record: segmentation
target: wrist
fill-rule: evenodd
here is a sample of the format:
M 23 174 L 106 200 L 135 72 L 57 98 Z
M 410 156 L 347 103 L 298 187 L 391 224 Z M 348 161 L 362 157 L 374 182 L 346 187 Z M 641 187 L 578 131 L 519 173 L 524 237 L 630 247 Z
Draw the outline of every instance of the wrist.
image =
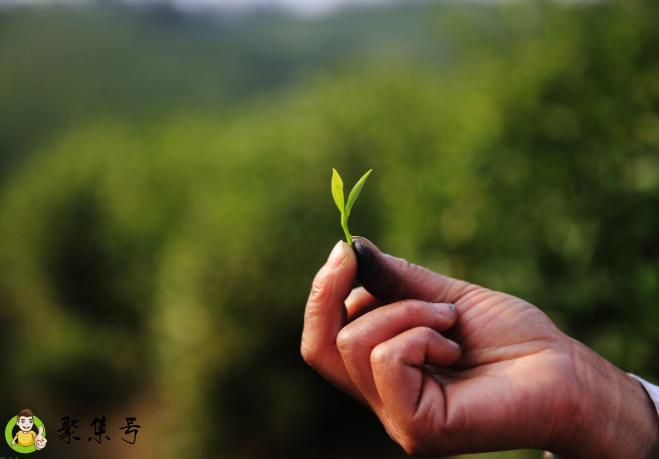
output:
M 639 382 L 604 359 L 583 344 L 575 340 L 571 340 L 573 367 L 573 384 L 576 385 L 575 396 L 570 402 L 565 424 L 566 430 L 554 448 L 555 452 L 566 458 L 576 458 L 619 459 L 626 458 L 651 459 L 659 457 L 659 419 L 650 398 Z

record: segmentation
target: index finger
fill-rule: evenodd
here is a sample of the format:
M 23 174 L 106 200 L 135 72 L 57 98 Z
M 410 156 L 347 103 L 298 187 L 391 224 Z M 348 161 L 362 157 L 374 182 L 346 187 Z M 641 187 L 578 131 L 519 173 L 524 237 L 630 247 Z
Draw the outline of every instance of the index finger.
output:
M 430 302 L 455 303 L 468 292 L 477 288 L 474 284 L 448 277 L 407 261 L 382 252 L 369 240 L 360 236 L 353 236 L 354 247 L 359 263 L 358 277 L 361 284 L 376 297 L 384 302 L 392 302 L 407 299 L 416 299 Z

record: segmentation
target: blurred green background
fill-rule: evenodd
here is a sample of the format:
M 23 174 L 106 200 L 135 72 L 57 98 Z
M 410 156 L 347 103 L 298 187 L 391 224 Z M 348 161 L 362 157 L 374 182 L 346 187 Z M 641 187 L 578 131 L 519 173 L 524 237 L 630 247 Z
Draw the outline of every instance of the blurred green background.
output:
M 375 417 L 305 366 L 298 355 L 303 309 L 311 279 L 342 232 L 328 186 L 333 166 L 352 184 L 366 168 L 375 169 L 350 219 L 353 233 L 367 236 L 387 251 L 442 272 L 524 297 L 546 311 L 564 330 L 626 370 L 656 381 L 659 376 L 659 30 L 659 5 L 656 1 L 629 0 L 613 2 L 426 2 L 350 8 L 306 19 L 266 8 L 241 15 L 207 11 L 183 12 L 161 3 L 132 6 L 110 2 L 0 8 L 0 373 L 0 416 L 7 419 L 27 406 L 46 422 L 50 441 L 43 457 L 230 458 L 296 457 L 337 458 L 403 458 L 403 451 L 389 440 Z M 61 416 L 78 418 L 81 441 L 68 446 L 56 438 Z M 87 441 L 92 417 L 106 414 L 112 440 L 100 445 Z M 142 429 L 134 447 L 119 441 L 125 416 L 135 416 Z M 478 456 L 492 458 L 540 458 L 541 452 L 520 451 Z

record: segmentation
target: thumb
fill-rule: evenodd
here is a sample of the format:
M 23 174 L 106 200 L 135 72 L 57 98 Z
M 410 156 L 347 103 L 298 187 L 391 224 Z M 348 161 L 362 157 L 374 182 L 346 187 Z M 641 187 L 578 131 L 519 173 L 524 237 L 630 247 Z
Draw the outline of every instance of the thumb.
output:
M 358 260 L 358 279 L 362 286 L 381 301 L 390 302 L 406 299 L 414 299 L 432 302 L 439 302 L 454 303 L 469 291 L 478 287 L 477 286 L 464 281 L 451 278 L 434 272 L 421 266 L 413 264 L 404 259 L 395 257 L 383 252 L 369 240 L 360 236 L 354 236 L 353 245 Z

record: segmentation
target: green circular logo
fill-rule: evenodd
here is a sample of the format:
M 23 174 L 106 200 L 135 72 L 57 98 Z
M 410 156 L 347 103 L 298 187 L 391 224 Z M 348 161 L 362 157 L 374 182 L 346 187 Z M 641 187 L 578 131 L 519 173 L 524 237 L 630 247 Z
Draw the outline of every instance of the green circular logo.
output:
M 35 415 L 30 416 L 33 422 L 33 428 L 24 432 L 17 424 L 17 416 L 13 415 L 8 421 L 5 428 L 5 438 L 7 443 L 14 451 L 25 454 L 34 452 L 44 448 L 46 441 L 46 429 L 44 423 Z

